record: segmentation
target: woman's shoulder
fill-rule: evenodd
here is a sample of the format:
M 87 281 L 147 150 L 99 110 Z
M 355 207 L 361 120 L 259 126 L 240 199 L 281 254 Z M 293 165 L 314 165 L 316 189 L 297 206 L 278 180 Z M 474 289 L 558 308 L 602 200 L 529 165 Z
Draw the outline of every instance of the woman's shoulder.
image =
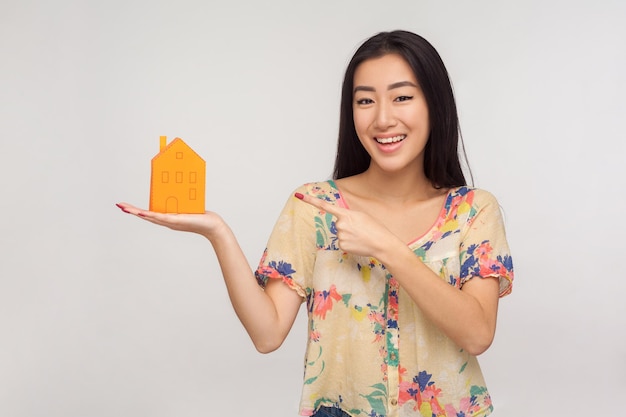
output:
M 329 202 L 333 202 L 340 199 L 340 194 L 334 181 L 332 180 L 322 181 L 304 183 L 294 191 L 304 194 L 310 195 L 324 200 Z
M 460 186 L 449 190 L 449 198 L 451 201 L 458 200 L 464 201 L 473 206 L 484 206 L 492 204 L 499 205 L 494 194 L 487 190 L 471 186 Z

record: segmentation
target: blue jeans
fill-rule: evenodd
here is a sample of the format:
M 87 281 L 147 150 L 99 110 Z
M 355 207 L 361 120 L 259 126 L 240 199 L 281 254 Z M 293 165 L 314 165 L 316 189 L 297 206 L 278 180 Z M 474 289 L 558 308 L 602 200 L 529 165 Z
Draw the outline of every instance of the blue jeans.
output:
M 351 417 L 346 413 L 340 409 L 335 407 L 327 407 L 321 406 L 318 411 L 314 413 L 311 417 Z

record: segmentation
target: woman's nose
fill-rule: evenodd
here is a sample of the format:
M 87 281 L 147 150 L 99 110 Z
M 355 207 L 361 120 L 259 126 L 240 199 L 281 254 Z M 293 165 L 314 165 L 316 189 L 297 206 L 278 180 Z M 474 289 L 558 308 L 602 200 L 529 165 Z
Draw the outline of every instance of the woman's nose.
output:
M 382 130 L 386 129 L 395 125 L 396 121 L 393 113 L 393 109 L 390 103 L 383 103 L 378 104 L 375 122 L 376 127 Z

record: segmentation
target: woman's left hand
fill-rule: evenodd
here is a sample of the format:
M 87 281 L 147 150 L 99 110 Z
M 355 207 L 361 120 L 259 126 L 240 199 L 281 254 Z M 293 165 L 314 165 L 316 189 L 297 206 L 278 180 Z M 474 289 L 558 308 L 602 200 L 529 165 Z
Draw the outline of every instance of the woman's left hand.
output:
M 385 226 L 366 213 L 355 211 L 332 204 L 328 202 L 312 196 L 296 193 L 295 197 L 323 211 L 331 214 L 336 217 L 335 225 L 338 244 L 341 250 L 348 253 L 361 256 L 370 256 L 378 258 L 381 251 L 387 249 L 393 240 L 399 240 Z

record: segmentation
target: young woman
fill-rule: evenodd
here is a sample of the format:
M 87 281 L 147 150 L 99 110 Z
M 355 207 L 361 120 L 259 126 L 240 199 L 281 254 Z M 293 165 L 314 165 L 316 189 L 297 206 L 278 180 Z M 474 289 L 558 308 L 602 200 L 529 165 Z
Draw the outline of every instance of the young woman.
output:
M 160 225 L 205 235 L 215 250 L 234 309 L 259 352 L 270 352 L 278 348 L 287 336 L 302 302 L 307 303 L 309 333 L 300 414 L 319 416 L 487 416 L 493 409 L 476 357 L 489 347 L 495 334 L 498 299 L 511 291 L 513 268 L 498 203 L 490 193 L 467 186 L 458 154 L 459 132 L 456 105 L 447 72 L 438 52 L 422 37 L 404 30 L 376 34 L 361 45 L 347 67 L 342 91 L 339 140 L 333 180 L 304 184 L 289 198 L 270 237 L 257 271 L 251 271 L 232 231 L 217 214 L 182 215 L 148 212 L 124 203 L 117 204 L 124 211 Z

